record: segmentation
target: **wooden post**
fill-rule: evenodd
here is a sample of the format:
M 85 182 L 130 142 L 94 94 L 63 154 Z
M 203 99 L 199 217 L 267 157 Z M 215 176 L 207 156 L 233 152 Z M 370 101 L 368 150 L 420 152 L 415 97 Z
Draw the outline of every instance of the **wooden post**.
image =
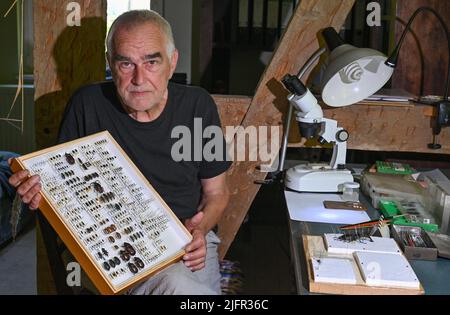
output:
M 92 82 L 104 80 L 106 67 L 104 41 L 106 34 L 106 0 L 80 0 L 76 1 L 62 0 L 33 0 L 34 56 L 35 115 L 37 147 L 44 148 L 55 144 L 57 134 L 61 118 L 66 104 L 73 92 L 82 85 Z M 37 233 L 37 273 L 38 293 L 49 294 L 57 293 L 54 285 L 54 281 L 45 246 L 39 227 Z M 80 7 L 80 26 L 68 26 L 67 18 L 73 9 L 67 11 L 67 5 L 71 2 L 78 3 Z
M 286 97 L 288 93 L 282 87 L 279 81 L 286 73 L 295 74 L 319 46 L 317 35 L 323 28 L 331 26 L 338 30 L 344 22 L 353 5 L 356 0 L 302 0 L 297 7 L 270 63 L 266 69 L 260 81 L 248 111 L 241 125 L 245 128 L 249 126 L 273 126 L 282 125 L 283 118 L 281 113 L 285 110 L 287 103 Z M 219 250 L 220 258 L 224 257 L 236 234 L 251 204 L 259 189 L 258 185 L 254 184 L 255 180 L 265 178 L 266 174 L 259 172 L 256 168 L 261 163 L 258 161 L 242 162 L 236 161 L 232 170 L 228 172 L 228 182 L 231 189 L 231 200 L 219 225 L 219 235 L 222 240 Z
M 106 0 L 98 0 L 94 1 L 86 0 L 71 1 L 67 0 L 34 0 L 33 4 L 34 16 L 34 63 L 35 111 L 37 148 L 44 148 L 55 144 L 61 118 L 66 104 L 73 92 L 81 86 L 93 82 L 104 80 L 106 67 L 105 55 L 106 19 Z M 69 26 L 67 20 L 72 21 L 71 15 L 75 12 L 73 8 L 67 5 L 72 2 L 80 5 L 80 26 Z

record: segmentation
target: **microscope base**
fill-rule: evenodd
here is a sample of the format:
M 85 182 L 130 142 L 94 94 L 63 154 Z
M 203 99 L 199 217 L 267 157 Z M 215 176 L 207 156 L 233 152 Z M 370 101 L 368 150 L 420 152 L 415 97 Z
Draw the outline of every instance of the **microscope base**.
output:
M 348 182 L 353 182 L 354 180 L 349 170 L 345 169 L 332 169 L 329 165 L 323 164 L 302 164 L 289 169 L 286 173 L 285 182 L 286 187 L 299 192 L 342 192 L 343 183 Z

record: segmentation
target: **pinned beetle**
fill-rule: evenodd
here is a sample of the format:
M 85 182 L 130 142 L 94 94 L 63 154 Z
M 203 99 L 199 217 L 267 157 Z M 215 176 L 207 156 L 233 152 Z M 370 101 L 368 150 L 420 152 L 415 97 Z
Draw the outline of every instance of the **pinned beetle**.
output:
M 65 157 L 68 164 L 73 165 L 75 164 L 75 160 L 73 156 L 71 154 L 67 153 L 65 153 Z

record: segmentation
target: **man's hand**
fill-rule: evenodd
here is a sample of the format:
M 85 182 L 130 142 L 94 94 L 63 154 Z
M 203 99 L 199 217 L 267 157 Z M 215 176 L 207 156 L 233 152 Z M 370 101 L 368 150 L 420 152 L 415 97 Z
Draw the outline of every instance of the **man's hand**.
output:
M 183 258 L 185 265 L 193 271 L 199 270 L 205 267 L 206 251 L 206 246 L 205 231 L 202 229 L 200 224 L 203 219 L 204 214 L 200 211 L 195 215 L 191 218 L 185 221 L 185 226 L 190 233 L 193 237 L 192 241 L 185 247 L 186 253 Z
M 22 170 L 15 173 L 9 178 L 9 182 L 12 186 L 16 188 L 18 193 L 25 204 L 28 204 L 30 209 L 34 210 L 38 208 L 42 197 L 41 198 L 40 189 L 41 191 L 40 176 L 36 175 L 29 177 L 30 173 L 26 170 Z M 12 159 L 8 160 L 9 165 L 11 165 Z
M 205 267 L 206 256 L 207 252 L 207 243 L 205 237 L 208 232 L 216 226 L 227 204 L 229 196 L 226 180 L 225 173 L 223 173 L 215 177 L 201 180 L 202 186 L 202 198 L 197 210 L 198 212 L 192 218 L 185 220 L 184 224 L 193 237 L 192 242 L 185 247 L 186 253 L 183 257 L 185 265 L 193 271 L 199 270 Z

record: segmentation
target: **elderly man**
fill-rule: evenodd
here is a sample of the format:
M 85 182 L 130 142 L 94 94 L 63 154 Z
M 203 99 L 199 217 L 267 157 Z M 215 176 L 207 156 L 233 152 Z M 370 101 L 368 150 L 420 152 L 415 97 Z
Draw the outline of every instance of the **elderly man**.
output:
M 127 12 L 118 17 L 110 29 L 107 39 L 107 56 L 113 77 L 113 81 L 86 86 L 77 91 L 68 103 L 60 129 L 58 143 L 64 142 L 105 130 L 109 131 L 192 234 L 194 239 L 187 245 L 183 260 L 165 269 L 130 290 L 129 294 L 220 294 L 220 277 L 217 250 L 219 238 L 212 232 L 228 202 L 228 193 L 224 173 L 231 164 L 226 159 L 209 161 L 205 159 L 176 162 L 171 155 L 171 149 L 176 140 L 171 138 L 171 131 L 177 126 L 186 126 L 194 133 L 194 118 L 201 118 L 203 127 L 221 126 L 216 106 L 209 94 L 201 88 L 184 86 L 169 82 L 177 63 L 178 53 L 175 47 L 170 26 L 163 18 L 153 11 L 142 10 Z M 13 175 L 10 179 L 25 203 L 29 203 L 31 209 L 38 208 L 41 198 L 39 177 L 35 176 L 29 178 L 25 170 Z

